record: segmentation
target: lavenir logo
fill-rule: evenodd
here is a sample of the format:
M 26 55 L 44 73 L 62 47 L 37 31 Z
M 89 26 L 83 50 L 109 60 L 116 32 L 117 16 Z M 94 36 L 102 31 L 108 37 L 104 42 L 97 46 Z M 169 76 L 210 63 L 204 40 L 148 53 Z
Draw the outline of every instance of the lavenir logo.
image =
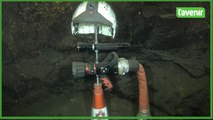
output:
M 179 18 L 205 18 L 205 8 L 201 7 L 176 7 L 176 16 Z

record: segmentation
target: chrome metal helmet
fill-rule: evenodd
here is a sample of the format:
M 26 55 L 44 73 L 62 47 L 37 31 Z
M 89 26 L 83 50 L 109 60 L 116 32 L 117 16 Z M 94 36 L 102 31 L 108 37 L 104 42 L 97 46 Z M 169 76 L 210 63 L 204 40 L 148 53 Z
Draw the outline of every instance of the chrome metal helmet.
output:
M 72 20 L 71 26 L 72 34 L 86 34 L 95 33 L 95 25 L 99 25 L 99 29 L 98 33 L 103 35 L 115 37 L 117 23 L 116 22 L 116 18 L 114 12 L 109 5 L 105 2 L 84 2 L 80 4 L 74 13 Z

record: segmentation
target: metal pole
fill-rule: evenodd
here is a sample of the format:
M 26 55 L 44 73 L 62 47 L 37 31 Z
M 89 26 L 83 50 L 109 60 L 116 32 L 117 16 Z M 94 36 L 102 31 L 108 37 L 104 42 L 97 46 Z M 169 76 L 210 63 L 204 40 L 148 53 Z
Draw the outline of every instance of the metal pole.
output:
M 98 26 L 96 25 L 94 26 L 95 34 L 95 45 L 99 44 L 98 43 Z M 98 50 L 95 50 L 96 58 L 96 64 L 100 63 L 99 62 L 98 55 Z M 99 84 L 99 75 L 96 75 L 96 82 L 98 86 Z
M 96 24 L 95 26 L 95 45 L 99 44 L 98 43 L 98 28 Z M 98 57 L 98 50 L 95 50 L 96 56 L 96 64 L 100 63 L 99 62 Z

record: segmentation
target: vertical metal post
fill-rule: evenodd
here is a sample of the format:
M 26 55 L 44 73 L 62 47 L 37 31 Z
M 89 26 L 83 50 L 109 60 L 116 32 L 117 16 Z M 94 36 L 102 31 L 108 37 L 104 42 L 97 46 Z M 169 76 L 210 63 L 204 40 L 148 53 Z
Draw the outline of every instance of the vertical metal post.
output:
M 96 24 L 94 30 L 95 28 L 95 45 L 99 44 L 98 43 L 98 26 Z M 99 62 L 98 55 L 98 50 L 95 50 L 96 56 L 96 64 L 100 63 Z
M 98 43 L 98 26 L 96 25 L 94 26 L 95 36 L 95 45 L 99 44 Z M 96 64 L 98 64 L 99 63 L 98 54 L 99 51 L 97 50 L 95 50 L 96 58 Z M 98 86 L 99 84 L 99 75 L 96 75 L 96 80 Z

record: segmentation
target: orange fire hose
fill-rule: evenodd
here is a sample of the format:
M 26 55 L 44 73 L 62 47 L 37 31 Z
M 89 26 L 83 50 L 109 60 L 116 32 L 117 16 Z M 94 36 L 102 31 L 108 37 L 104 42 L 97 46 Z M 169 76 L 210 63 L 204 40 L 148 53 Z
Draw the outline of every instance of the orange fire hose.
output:
M 137 115 L 142 116 L 150 116 L 149 103 L 148 93 L 147 82 L 145 72 L 143 67 L 140 63 L 139 66 L 139 68 L 137 72 L 138 81 L 139 83 L 139 114 Z

